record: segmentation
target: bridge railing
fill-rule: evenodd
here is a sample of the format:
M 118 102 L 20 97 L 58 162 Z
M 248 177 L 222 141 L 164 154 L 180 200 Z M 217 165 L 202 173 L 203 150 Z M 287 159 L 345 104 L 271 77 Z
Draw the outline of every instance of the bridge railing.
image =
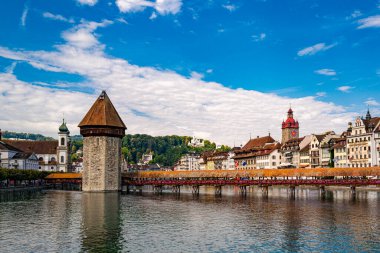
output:
M 287 180 L 283 179 L 275 179 L 253 180 L 227 179 L 202 179 L 198 180 L 184 179 L 179 179 L 175 180 L 169 179 L 143 180 L 138 179 L 134 180 L 125 180 L 124 183 L 131 185 L 141 186 L 145 185 L 162 186 L 166 185 L 169 186 L 199 186 L 203 185 L 214 186 L 233 185 L 238 186 L 248 186 L 252 185 L 261 186 L 288 185 L 294 186 L 305 185 L 328 186 L 345 186 L 376 185 L 380 185 L 380 179 L 371 179 L 359 178 L 357 179 L 296 179 L 298 180 L 291 179 Z
M 341 177 L 380 177 L 380 167 L 368 167 L 366 168 L 320 168 L 298 169 L 267 169 L 245 170 L 213 170 L 191 171 L 145 171 L 124 173 L 122 178 L 131 178 L 160 179 L 164 178 L 168 179 L 175 178 L 275 178 L 296 178 Z

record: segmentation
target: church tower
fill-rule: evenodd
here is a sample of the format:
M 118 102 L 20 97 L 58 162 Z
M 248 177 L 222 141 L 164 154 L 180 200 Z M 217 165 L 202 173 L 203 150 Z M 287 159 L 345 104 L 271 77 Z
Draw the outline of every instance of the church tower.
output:
M 283 144 L 289 140 L 299 138 L 299 125 L 298 121 L 295 120 L 293 116 L 293 110 L 290 108 L 289 108 L 286 121 L 283 121 L 282 124 L 282 142 Z
M 122 138 L 125 134 L 126 127 L 105 91 L 103 91 L 90 109 L 79 125 L 81 134 L 84 138 L 83 142 L 84 168 L 82 176 L 82 190 L 90 192 L 118 191 L 121 190 L 121 163 L 122 159 L 121 148 L 121 142 Z
M 57 159 L 57 171 L 62 172 L 68 172 L 69 168 L 70 160 L 70 149 L 69 151 L 70 143 L 70 133 L 67 127 L 65 120 L 63 118 L 63 121 L 60 127 L 59 126 L 58 138 Z

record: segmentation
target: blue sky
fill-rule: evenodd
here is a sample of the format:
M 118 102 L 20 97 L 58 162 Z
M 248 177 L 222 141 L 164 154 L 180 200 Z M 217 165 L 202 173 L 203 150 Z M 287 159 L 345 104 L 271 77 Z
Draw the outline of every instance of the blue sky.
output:
M 0 117 L 0 127 L 10 130 L 32 130 L 54 135 L 55 123 L 62 113 L 72 116 L 73 133 L 77 122 L 101 89 L 106 89 L 118 101 L 126 121 L 132 121 L 131 132 L 144 132 L 155 135 L 172 133 L 204 136 L 222 142 L 244 142 L 244 138 L 251 133 L 261 135 L 269 131 L 279 136 L 279 126 L 288 106 L 291 102 L 305 134 L 332 129 L 337 131 L 344 130 L 348 120 L 365 112 L 368 103 L 374 114 L 380 113 L 380 61 L 380 1 L 312 1 L 300 0 L 290 1 L 258 0 L 236 1 L 120 0 L 104 1 L 98 0 L 34 1 L 5 1 L 0 9 L 0 71 L 3 82 L 2 100 L 9 105 L 8 101 L 13 103 L 12 110 Z M 24 110 L 33 115 L 41 113 L 37 107 L 53 94 L 60 95 L 47 111 L 50 116 L 46 117 L 46 130 L 27 124 L 15 116 L 11 111 Z M 16 83 L 25 86 L 22 99 L 18 93 L 12 94 Z M 40 96 L 41 100 L 31 107 L 25 105 L 25 101 L 33 97 L 33 101 Z M 266 120 L 269 114 L 273 121 L 268 127 Z M 81 104 L 81 98 L 88 98 L 90 102 Z M 61 99 L 71 94 L 70 100 Z M 215 123 L 215 130 L 210 125 L 210 121 Z M 327 123 L 317 125 L 322 120 Z M 79 116 L 72 115 L 74 110 Z M 222 125 L 223 132 L 218 132 Z

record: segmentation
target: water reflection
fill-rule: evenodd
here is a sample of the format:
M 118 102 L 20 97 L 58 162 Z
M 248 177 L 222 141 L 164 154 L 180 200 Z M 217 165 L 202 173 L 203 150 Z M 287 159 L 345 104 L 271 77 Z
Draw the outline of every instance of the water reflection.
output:
M 82 217 L 83 221 L 82 226 L 82 250 L 86 252 L 118 252 L 122 249 L 120 233 L 121 235 L 120 202 L 120 198 L 119 193 L 82 193 Z
M 180 195 L 168 193 L 160 195 L 149 193 L 123 195 L 108 193 L 93 193 L 52 191 L 33 199 L 26 199 L 22 201 L 0 203 L 0 252 L 181 252 L 380 252 L 380 192 L 373 191 L 369 192 L 357 191 L 355 199 L 351 198 L 350 192 L 336 189 L 328 190 L 323 197 L 318 189 L 297 189 L 293 200 L 287 188 L 270 188 L 268 196 L 263 196 L 260 188 L 250 189 L 246 197 L 241 196 L 237 189 L 225 187 L 222 197 L 215 197 L 213 188 L 205 189 L 210 194 L 201 194 L 195 197 L 191 194 L 191 188 L 187 195 L 184 188 Z

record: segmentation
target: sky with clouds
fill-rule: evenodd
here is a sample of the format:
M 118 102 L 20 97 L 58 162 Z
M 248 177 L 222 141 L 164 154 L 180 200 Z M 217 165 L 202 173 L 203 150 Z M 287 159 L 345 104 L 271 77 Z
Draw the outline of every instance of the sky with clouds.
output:
M 79 133 L 77 125 L 101 91 L 106 90 L 127 126 L 129 133 L 142 133 L 154 135 L 187 135 L 210 139 L 220 144 L 237 145 L 243 144 L 252 136 L 271 134 L 279 140 L 281 133 L 280 127 L 290 103 L 300 124 L 302 135 L 330 130 L 343 131 L 354 116 L 363 115 L 369 105 L 373 115 L 380 115 L 380 1 L 362 1 L 249 0 L 243 1 L 205 0 L 122 0 L 12 1 L 1 2 L 0 43 L 0 128 L 4 130 L 40 133 L 55 137 L 63 114 L 73 135 Z

